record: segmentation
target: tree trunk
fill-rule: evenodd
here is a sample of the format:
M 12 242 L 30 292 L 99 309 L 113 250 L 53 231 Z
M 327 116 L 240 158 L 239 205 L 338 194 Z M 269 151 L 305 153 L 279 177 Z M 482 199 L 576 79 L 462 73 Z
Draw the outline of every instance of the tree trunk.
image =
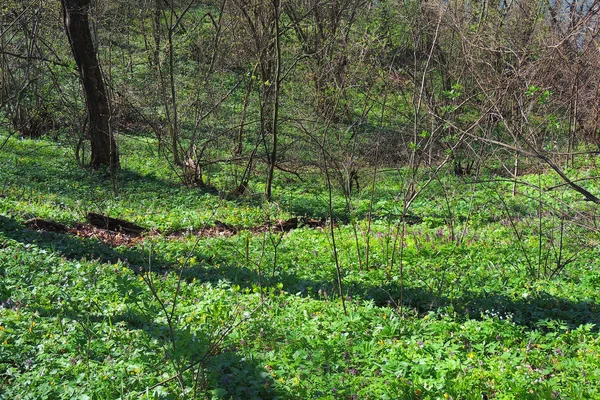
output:
M 97 168 L 104 165 L 114 169 L 119 167 L 119 156 L 117 146 L 109 127 L 110 109 L 103 79 L 91 34 L 88 18 L 90 0 L 61 0 L 64 24 L 73 55 L 78 68 L 85 96 L 87 109 L 89 117 L 89 135 L 91 143 L 91 168 Z
M 281 87 L 281 52 L 280 35 L 281 35 L 279 22 L 280 16 L 280 9 L 281 5 L 280 0 L 273 0 L 275 32 L 274 31 L 275 49 L 275 71 L 274 80 L 273 107 L 271 124 L 272 144 L 271 153 L 268 159 L 269 161 L 265 191 L 265 196 L 268 201 L 270 201 L 272 197 L 272 187 L 275 167 L 277 163 L 278 152 L 277 154 L 278 144 L 279 102 Z

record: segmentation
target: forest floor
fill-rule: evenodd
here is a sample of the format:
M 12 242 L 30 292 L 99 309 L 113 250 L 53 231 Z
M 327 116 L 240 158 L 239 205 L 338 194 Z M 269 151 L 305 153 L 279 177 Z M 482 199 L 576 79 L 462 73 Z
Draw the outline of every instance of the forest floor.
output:
M 251 399 L 555 399 L 600 398 L 600 273 L 596 207 L 565 187 L 547 191 L 563 182 L 551 172 L 522 176 L 514 193 L 513 182 L 492 176 L 458 177 L 447 171 L 420 170 L 417 182 L 430 182 L 410 206 L 410 218 L 402 220 L 404 170 L 362 171 L 363 190 L 346 199 L 335 187 L 330 197 L 326 184 L 316 174 L 303 180 L 280 173 L 271 204 L 260 201 L 261 181 L 251 182 L 254 193 L 234 200 L 212 191 L 183 187 L 165 163 L 137 140 L 121 139 L 122 167 L 116 177 L 79 168 L 69 150 L 52 141 L 10 138 L 0 152 L 0 399 L 218 398 Z M 91 212 L 128 221 L 146 229 L 139 235 L 93 227 L 85 218 Z M 566 170 L 572 180 L 599 175 L 597 170 L 581 159 L 582 168 Z M 211 176 L 214 187 L 225 187 L 232 175 L 225 169 Z M 34 218 L 63 225 L 63 232 L 30 223 Z

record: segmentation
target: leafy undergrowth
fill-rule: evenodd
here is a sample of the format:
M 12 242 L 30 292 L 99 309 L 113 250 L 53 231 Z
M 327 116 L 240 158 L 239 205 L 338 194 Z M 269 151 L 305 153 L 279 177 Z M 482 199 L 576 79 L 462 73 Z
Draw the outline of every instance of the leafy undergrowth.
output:
M 154 159 L 152 171 L 145 166 L 150 154 L 124 140 L 123 170 L 118 177 L 118 193 L 115 197 L 108 177 L 76 168 L 68 153 L 46 141 L 10 140 L 0 154 L 2 189 L 0 203 L 0 399 L 142 398 L 453 399 L 551 399 L 600 398 L 600 311 L 597 236 L 582 224 L 582 216 L 594 214 L 592 205 L 582 204 L 557 212 L 563 203 L 576 203 L 571 192 L 560 193 L 560 200 L 541 210 L 536 193 L 526 187 L 513 199 L 510 184 L 473 185 L 448 175 L 431 184 L 410 210 L 417 218 L 408 225 L 398 224 L 398 208 L 393 193 L 399 190 L 398 176 L 385 176 L 371 206 L 369 192 L 356 195 L 349 215 L 342 196 L 334 197 L 335 212 L 348 220 L 335 228 L 346 312 L 338 293 L 330 228 L 246 231 L 233 235 L 197 235 L 200 229 L 218 219 L 237 227 L 264 225 L 267 220 L 287 219 L 293 214 L 323 218 L 328 196 L 316 190 L 314 181 L 278 188 L 278 200 L 268 207 L 252 200 L 226 201 L 217 195 L 181 187 L 159 159 Z M 88 211 L 100 212 L 163 232 L 188 231 L 178 235 L 151 234 L 138 241 L 117 247 L 91 235 L 69 235 L 28 230 L 23 222 L 35 216 L 75 226 Z M 551 174 L 530 179 L 555 184 Z

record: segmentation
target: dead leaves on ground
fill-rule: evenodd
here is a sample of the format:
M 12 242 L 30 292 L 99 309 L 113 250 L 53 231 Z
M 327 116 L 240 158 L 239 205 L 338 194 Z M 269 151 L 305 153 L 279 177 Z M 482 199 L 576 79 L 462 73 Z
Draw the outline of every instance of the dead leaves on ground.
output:
M 49 232 L 69 234 L 79 237 L 96 239 L 112 247 L 125 246 L 134 246 L 142 242 L 149 237 L 154 237 L 162 235 L 159 231 L 155 230 L 146 231 L 141 235 L 129 231 L 105 229 L 88 223 L 84 224 L 77 224 L 72 227 L 53 221 L 44 220 L 39 218 L 34 218 L 24 222 L 28 229 L 40 232 Z M 204 238 L 225 237 L 231 237 L 244 230 L 257 234 L 271 231 L 284 233 L 301 227 L 318 228 L 324 228 L 327 224 L 326 219 L 316 219 L 305 217 L 294 217 L 287 220 L 279 220 L 261 225 L 252 227 L 240 229 L 215 219 L 214 225 L 194 230 L 185 230 L 164 234 L 169 240 L 178 240 L 192 236 Z

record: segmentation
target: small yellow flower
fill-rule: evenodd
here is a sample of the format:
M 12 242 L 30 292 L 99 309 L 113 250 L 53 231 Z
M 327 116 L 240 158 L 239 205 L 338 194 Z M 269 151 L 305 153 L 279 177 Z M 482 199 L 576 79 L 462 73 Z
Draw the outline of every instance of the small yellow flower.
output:
M 279 377 L 281 378 L 278 378 L 278 382 L 281 383 L 283 383 L 283 378 Z
M 476 355 L 472 352 L 470 352 L 467 356 L 469 357 L 467 358 L 473 359 L 475 356 Z
M 4 331 L 6 329 L 2 326 L 0 326 L 0 331 Z

